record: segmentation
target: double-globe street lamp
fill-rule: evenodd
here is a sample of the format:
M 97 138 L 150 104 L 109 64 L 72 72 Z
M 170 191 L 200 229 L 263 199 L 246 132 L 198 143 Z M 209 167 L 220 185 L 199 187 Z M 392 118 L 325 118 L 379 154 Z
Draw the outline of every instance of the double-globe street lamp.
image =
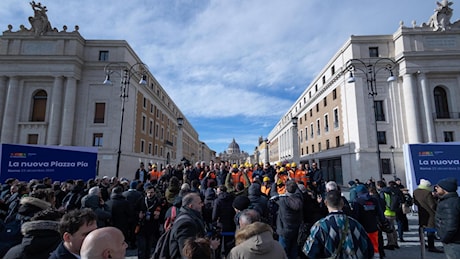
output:
M 380 180 L 383 180 L 383 175 L 381 161 L 381 154 L 378 129 L 377 125 L 378 117 L 378 112 L 376 106 L 375 96 L 377 96 L 377 86 L 376 77 L 380 70 L 386 71 L 389 73 L 389 77 L 387 78 L 387 82 L 392 82 L 396 80 L 396 78 L 393 73 L 393 69 L 398 65 L 393 59 L 387 58 L 381 58 L 373 59 L 371 58 L 366 62 L 360 59 L 350 59 L 347 63 L 346 70 L 350 72 L 349 77 L 347 80 L 348 83 L 355 83 L 355 78 L 353 72 L 360 71 L 365 75 L 367 86 L 369 96 L 372 97 L 374 113 L 374 117 L 376 144 L 378 164 L 378 171 Z
M 125 105 L 126 100 L 128 97 L 130 83 L 132 76 L 137 76 L 140 78 L 139 85 L 147 85 L 147 80 L 146 82 L 147 76 L 146 69 L 147 65 L 141 62 L 138 62 L 130 66 L 126 64 L 113 62 L 108 64 L 104 68 L 105 76 L 104 85 L 112 85 L 110 78 L 111 74 L 115 73 L 120 75 L 121 80 L 120 83 L 121 112 L 120 130 L 119 137 L 118 149 L 117 154 L 117 160 L 115 177 L 119 177 L 122 138 L 124 117 Z M 136 71 L 136 67 L 138 68 Z

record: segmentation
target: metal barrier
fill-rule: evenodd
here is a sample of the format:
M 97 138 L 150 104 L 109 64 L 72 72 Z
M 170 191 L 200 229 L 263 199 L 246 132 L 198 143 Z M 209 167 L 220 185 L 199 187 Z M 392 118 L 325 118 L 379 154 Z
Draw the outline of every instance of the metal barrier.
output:
M 420 227 L 419 230 L 420 243 L 421 251 L 421 259 L 424 259 L 425 257 L 425 232 L 435 233 L 437 230 L 434 228 L 432 228 Z

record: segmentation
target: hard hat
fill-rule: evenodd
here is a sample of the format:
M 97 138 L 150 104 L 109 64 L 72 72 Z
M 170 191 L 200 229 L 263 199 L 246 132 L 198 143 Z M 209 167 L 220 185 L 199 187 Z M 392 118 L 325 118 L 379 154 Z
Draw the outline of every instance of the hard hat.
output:
M 263 178 L 263 182 L 269 182 L 270 180 L 270 178 L 266 176 L 266 177 Z
M 285 167 L 281 167 L 279 170 L 280 172 L 284 172 L 286 170 Z
M 289 163 L 288 162 L 285 166 L 285 167 L 290 168 L 291 167 Z
M 233 163 L 232 168 L 238 168 L 237 165 L 238 164 L 234 164 Z
M 281 162 L 277 162 L 276 165 L 277 166 L 281 166 L 283 164 Z
M 292 169 L 293 168 L 297 166 L 295 162 L 292 162 L 291 165 Z

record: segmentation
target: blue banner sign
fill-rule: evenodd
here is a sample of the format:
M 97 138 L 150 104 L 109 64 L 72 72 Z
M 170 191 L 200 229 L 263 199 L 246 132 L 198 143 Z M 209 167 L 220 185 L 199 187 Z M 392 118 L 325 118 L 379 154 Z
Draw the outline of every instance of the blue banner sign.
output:
M 460 182 L 460 143 L 456 142 L 450 143 L 440 143 L 418 144 L 404 144 L 404 150 L 407 186 L 411 192 L 416 189 L 420 182 L 420 179 L 425 179 L 430 181 L 433 186 L 441 179 L 449 177 L 455 177 Z
M 53 180 L 64 181 L 70 179 L 80 179 L 87 180 L 96 177 L 97 152 L 97 148 L 91 147 L 55 146 L 23 145 L 1 144 L 0 151 L 1 156 L 0 181 L 2 183 L 9 178 L 15 178 L 24 181 L 28 181 L 32 179 L 41 179 L 45 177 L 49 177 Z

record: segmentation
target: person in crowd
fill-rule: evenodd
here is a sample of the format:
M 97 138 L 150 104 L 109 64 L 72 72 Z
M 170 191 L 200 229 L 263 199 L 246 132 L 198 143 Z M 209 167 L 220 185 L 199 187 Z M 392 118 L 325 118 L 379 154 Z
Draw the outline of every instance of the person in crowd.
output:
M 147 169 L 145 169 L 145 166 L 143 162 L 140 162 L 140 166 L 139 167 L 136 171 L 134 176 L 134 180 L 137 180 L 143 183 L 150 181 L 150 176 L 151 176 Z
M 419 232 L 424 232 L 422 228 L 428 228 L 435 229 L 435 217 L 437 204 L 437 200 L 434 196 L 432 190 L 432 186 L 430 181 L 425 179 L 420 179 L 420 182 L 417 188 L 413 191 L 414 202 L 418 209 L 418 214 Z M 427 232 L 428 251 L 438 253 L 443 253 L 443 251 L 435 247 L 435 233 L 436 232 L 432 231 Z
M 184 242 L 184 247 L 182 250 L 182 255 L 183 255 L 185 259 L 211 259 L 212 253 L 212 252 L 209 239 L 201 237 L 197 238 L 192 238 L 186 239 L 185 244 Z
M 447 258 L 460 259 L 460 199 L 457 192 L 458 186 L 457 179 L 451 177 L 449 178 L 441 179 L 434 188 L 439 199 L 439 200 L 435 216 L 435 224 L 440 240 L 443 244 L 445 254 Z
M 61 241 L 61 237 L 59 233 L 59 221 L 62 216 L 62 214 L 55 209 L 50 207 L 36 213 L 29 221 L 22 224 L 21 229 L 23 237 L 21 243 L 13 247 L 5 254 L 4 259 L 47 259 L 52 251 L 58 246 Z
M 139 182 L 134 180 L 135 181 L 131 181 L 129 189 L 123 192 L 122 194 L 130 204 L 133 211 L 132 213 L 133 215 L 128 224 L 129 225 L 128 230 L 126 237 L 125 237 L 128 243 L 129 249 L 133 249 L 137 248 L 136 243 L 136 237 L 135 230 L 138 223 L 138 219 L 139 218 L 135 217 L 139 215 L 140 204 L 143 199 L 143 193 L 138 190 L 138 186 Z
M 329 215 L 315 223 L 307 240 L 302 250 L 308 258 L 373 258 L 374 254 L 372 243 L 368 236 L 366 231 L 359 222 L 343 213 L 342 209 L 343 205 L 343 201 L 340 191 L 333 190 L 326 193 L 325 203 L 329 211 Z
M 192 192 L 185 195 L 182 200 L 182 206 L 171 230 L 171 236 L 169 248 L 170 255 L 172 259 L 184 258 L 183 249 L 185 245 L 185 241 L 190 238 L 203 237 L 206 235 L 205 224 L 202 217 L 202 209 L 203 203 L 199 193 Z M 210 246 L 212 250 L 217 249 L 220 244 L 220 239 L 212 239 L 210 242 Z M 178 219 L 182 214 L 187 215 L 179 220 Z
M 97 217 L 95 213 L 90 209 L 85 208 L 81 209 L 76 209 L 68 212 L 64 214 L 59 223 L 59 232 L 62 238 L 62 241 L 50 255 L 49 259 L 76 259 L 80 258 L 80 252 L 81 246 L 85 237 L 93 230 L 97 229 L 97 222 L 96 224 Z
M 234 199 L 235 199 L 233 195 L 227 192 L 227 186 L 222 185 L 217 188 L 217 197 L 214 203 L 212 210 L 212 223 L 222 230 L 222 232 L 234 232 L 236 228 L 234 220 L 235 211 L 232 206 Z M 234 245 L 234 240 L 227 237 L 221 241 L 224 243 L 223 253 L 222 251 L 221 254 L 226 255 Z
M 250 201 L 251 202 L 250 207 L 256 209 L 260 214 L 262 219 L 267 220 L 268 218 L 268 197 L 264 194 L 263 194 L 261 190 L 261 186 L 259 183 L 255 182 L 256 183 L 251 184 L 248 190 L 248 197 Z
M 398 235 L 394 227 L 396 219 L 396 211 L 391 209 L 392 201 L 397 198 L 392 198 L 391 194 L 392 192 L 392 188 L 387 186 L 385 182 L 382 180 L 377 182 L 377 188 L 379 192 L 379 196 L 385 201 L 384 212 L 385 218 L 387 218 L 390 223 L 390 226 L 394 228 L 389 232 L 385 232 L 387 237 L 387 245 L 384 246 L 384 249 L 391 250 L 399 249 L 398 240 Z
M 97 224 L 98 228 L 104 227 L 110 224 L 110 222 L 112 215 L 110 210 L 107 205 L 102 198 L 101 191 L 100 187 L 96 186 L 92 188 L 89 191 L 88 195 L 84 196 L 82 199 L 82 208 L 88 208 L 92 210 L 97 216 Z
M 324 180 L 322 170 L 319 168 L 318 167 L 316 162 L 314 162 L 312 163 L 311 174 L 311 187 L 313 191 L 317 194 L 321 194 L 324 193 L 325 188 L 324 187 Z
M 367 189 L 364 185 L 358 185 L 356 188 L 356 197 L 352 205 L 352 217 L 356 219 L 363 227 L 366 231 L 372 243 L 374 250 L 374 254 L 376 258 L 380 258 L 379 247 L 378 225 L 386 220 L 381 205 L 378 200 L 370 195 Z
M 124 235 L 118 228 L 114 227 L 102 227 L 104 228 L 97 229 L 89 233 L 84 239 L 80 250 L 82 259 L 121 259 L 125 258 L 127 246 Z
M 235 212 L 234 217 L 234 221 L 236 228 L 236 230 L 240 229 L 239 222 L 239 218 L 243 210 L 248 209 L 251 203 L 248 197 L 243 195 L 236 197 L 233 201 L 232 206 Z
M 236 246 L 232 248 L 227 257 L 229 259 L 253 259 L 257 258 L 262 259 L 286 259 L 287 257 L 286 253 L 280 243 L 273 238 L 273 230 L 268 224 L 261 222 L 260 215 L 255 209 L 245 209 L 241 214 L 239 220 L 240 228 L 235 236 L 236 240 Z
M 139 259 L 146 258 L 150 258 L 152 246 L 154 241 L 160 237 L 160 215 L 162 210 L 165 205 L 163 201 L 158 197 L 156 193 L 155 188 L 152 184 L 148 183 L 145 186 L 146 195 L 143 201 L 139 204 L 139 208 L 138 223 L 140 223 L 139 231 L 137 235 L 138 257 Z
M 298 258 L 298 248 L 297 239 L 299 230 L 303 217 L 303 202 L 301 193 L 296 192 L 298 188 L 297 183 L 293 180 L 288 180 L 286 183 L 286 192 L 271 199 L 274 199 L 278 205 L 278 209 L 276 221 L 276 231 L 279 236 L 279 240 L 278 240 L 284 249 L 289 259 Z
M 128 200 L 122 195 L 123 191 L 122 187 L 118 186 L 112 190 L 110 199 L 106 203 L 111 214 L 111 225 L 121 230 L 125 238 L 127 238 L 129 233 L 130 223 L 133 223 L 135 217 L 137 220 L 137 217 L 134 213 L 134 209 L 132 204 L 130 204 Z

